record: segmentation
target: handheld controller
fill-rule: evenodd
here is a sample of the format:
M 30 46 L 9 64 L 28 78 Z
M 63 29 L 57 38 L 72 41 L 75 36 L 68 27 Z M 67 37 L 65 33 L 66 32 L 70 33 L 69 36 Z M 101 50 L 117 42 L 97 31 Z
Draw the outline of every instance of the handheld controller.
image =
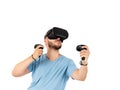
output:
M 78 45 L 76 48 L 77 51 L 87 50 L 87 48 L 83 48 L 81 47 L 86 45 Z M 85 60 L 85 57 L 80 58 L 83 60 Z

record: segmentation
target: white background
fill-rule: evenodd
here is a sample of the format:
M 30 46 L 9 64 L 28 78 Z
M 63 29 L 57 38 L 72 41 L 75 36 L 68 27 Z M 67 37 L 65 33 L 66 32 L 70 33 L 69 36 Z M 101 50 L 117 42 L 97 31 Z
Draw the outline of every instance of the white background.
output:
M 120 69 L 120 52 L 119 54 L 120 48 L 119 32 L 120 28 L 120 5 L 119 0 L 1 0 L 0 3 L 0 90 L 27 90 L 30 84 L 31 80 L 31 74 L 25 75 L 26 76 L 16 78 L 11 75 L 12 70 L 17 63 L 23 60 L 27 57 L 32 54 L 34 44 L 39 43 L 44 45 L 44 41 L 43 37 L 47 30 L 55 26 L 67 29 L 69 33 L 69 38 L 64 41 L 62 49 L 60 51 L 61 53 L 70 58 L 73 59 L 77 66 L 79 67 L 79 63 L 80 59 L 79 54 L 76 50 L 76 46 L 79 44 L 85 44 L 89 46 L 91 54 L 90 55 L 88 69 L 88 74 L 86 80 L 83 82 L 70 79 L 67 84 L 65 90 L 120 90 Z M 46 49 L 44 49 L 44 53 L 46 53 Z

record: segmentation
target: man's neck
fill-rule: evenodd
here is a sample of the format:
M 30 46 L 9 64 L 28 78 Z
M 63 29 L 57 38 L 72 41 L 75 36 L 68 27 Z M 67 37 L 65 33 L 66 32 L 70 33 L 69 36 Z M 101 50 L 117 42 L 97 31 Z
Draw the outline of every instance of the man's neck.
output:
M 47 54 L 46 55 L 49 60 L 52 61 L 57 60 L 55 59 L 59 58 L 60 55 L 61 57 L 61 55 L 58 50 L 48 50 Z

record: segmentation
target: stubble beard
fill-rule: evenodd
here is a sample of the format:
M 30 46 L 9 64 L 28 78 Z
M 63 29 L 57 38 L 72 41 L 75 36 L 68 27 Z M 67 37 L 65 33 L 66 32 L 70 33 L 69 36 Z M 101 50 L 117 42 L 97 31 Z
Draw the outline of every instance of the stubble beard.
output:
M 60 45 L 56 45 L 51 42 L 48 42 L 48 47 L 51 48 L 56 49 L 54 50 L 59 50 L 62 46 L 63 45 L 58 46 Z

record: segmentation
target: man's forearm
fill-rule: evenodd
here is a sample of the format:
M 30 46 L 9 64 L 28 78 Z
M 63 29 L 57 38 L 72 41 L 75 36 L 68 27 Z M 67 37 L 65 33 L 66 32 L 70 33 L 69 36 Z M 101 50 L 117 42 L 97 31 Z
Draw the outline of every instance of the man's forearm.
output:
M 27 71 L 28 66 L 35 60 L 30 56 L 21 62 L 17 64 L 16 65 L 13 70 L 12 73 L 12 75 L 17 77 L 22 76 L 27 73 L 28 73 L 28 69 Z
M 86 66 L 81 66 L 79 70 L 78 71 L 79 73 L 78 74 L 79 80 L 84 81 L 86 78 L 88 70 L 88 67 Z

